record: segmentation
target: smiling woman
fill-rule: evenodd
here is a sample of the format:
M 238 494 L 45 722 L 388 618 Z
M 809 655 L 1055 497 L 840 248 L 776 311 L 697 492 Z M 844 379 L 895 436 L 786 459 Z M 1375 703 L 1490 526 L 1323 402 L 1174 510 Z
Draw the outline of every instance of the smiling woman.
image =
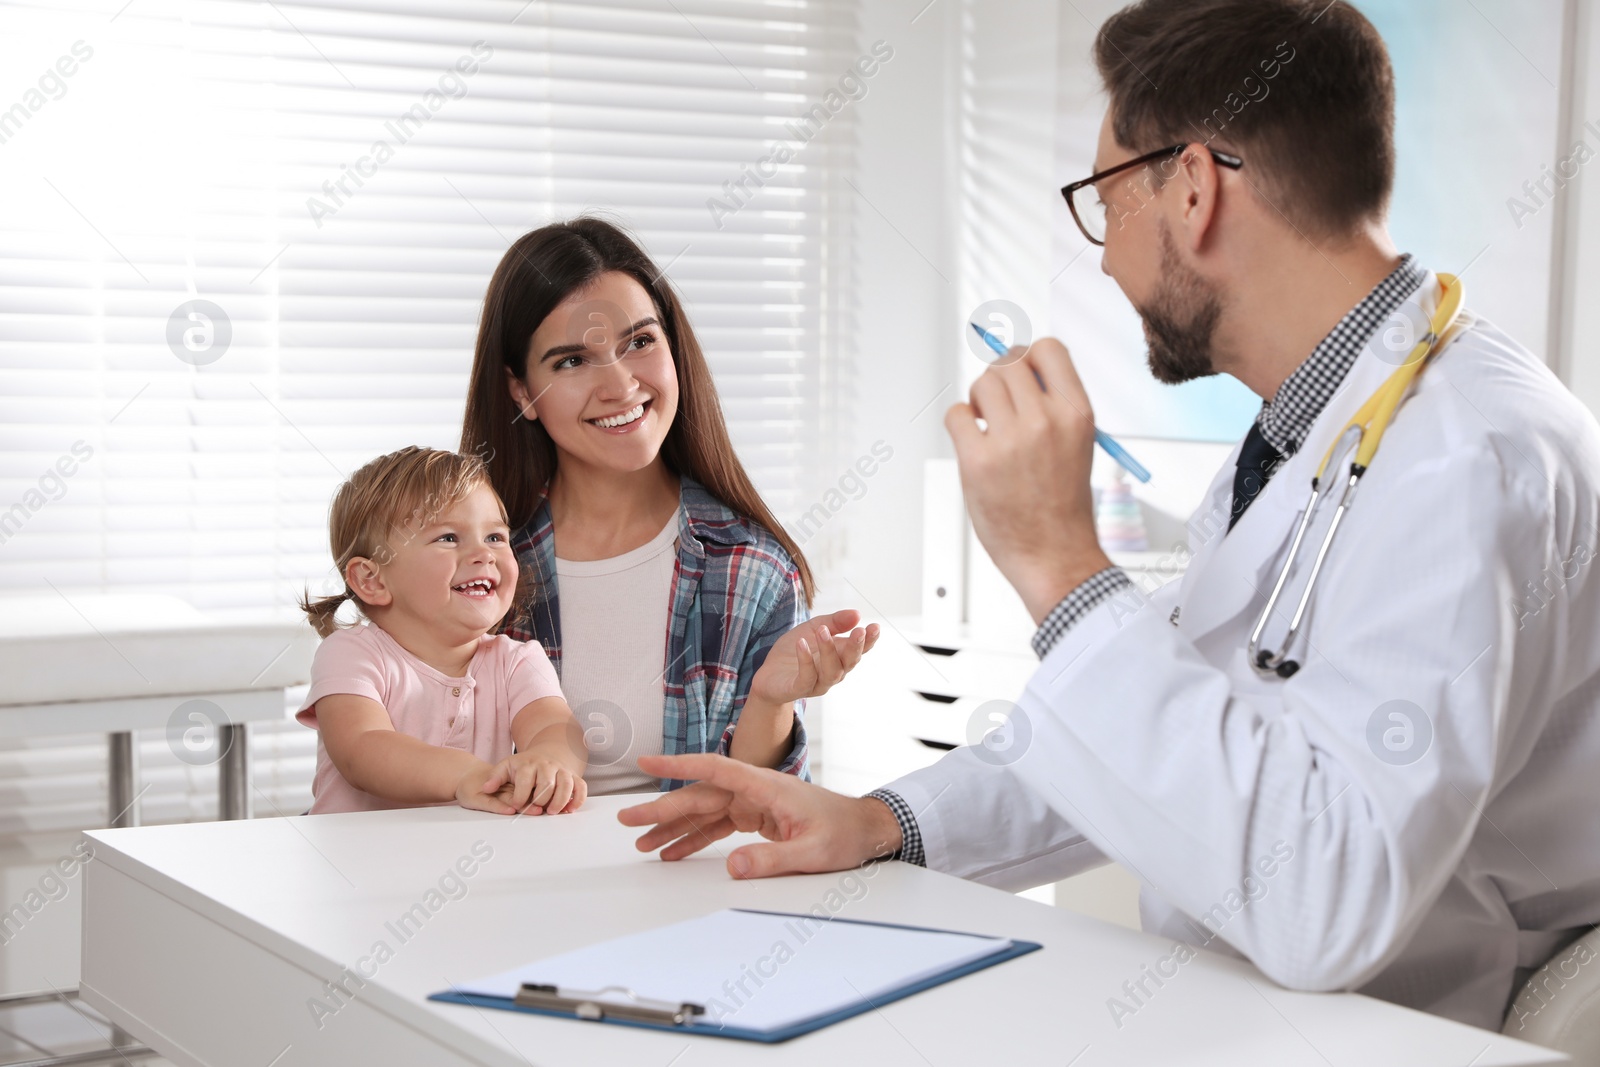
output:
M 876 627 L 852 630 L 860 616 L 852 610 L 808 621 L 813 581 L 804 557 L 756 492 L 732 446 L 704 355 L 675 292 L 636 242 L 617 227 L 600 219 L 581 218 L 532 231 L 514 243 L 495 271 L 485 299 L 461 445 L 463 453 L 483 455 L 494 486 L 505 502 L 519 564 L 536 579 L 504 624 L 504 632 L 520 640 L 537 639 L 558 671 L 588 744 L 590 790 L 599 793 L 675 787 L 637 769 L 639 755 L 713 752 L 808 777 L 803 702 L 840 680 L 876 639 Z

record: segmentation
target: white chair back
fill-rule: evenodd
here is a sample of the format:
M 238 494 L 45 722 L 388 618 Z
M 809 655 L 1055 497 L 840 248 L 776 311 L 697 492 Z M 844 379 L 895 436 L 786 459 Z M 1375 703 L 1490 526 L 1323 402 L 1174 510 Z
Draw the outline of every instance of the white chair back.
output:
M 1600 1067 L 1600 929 L 1594 929 L 1560 951 L 1530 976 L 1513 1002 L 1502 1029 L 1506 1035 L 1566 1053 L 1571 1057 L 1574 1067 Z

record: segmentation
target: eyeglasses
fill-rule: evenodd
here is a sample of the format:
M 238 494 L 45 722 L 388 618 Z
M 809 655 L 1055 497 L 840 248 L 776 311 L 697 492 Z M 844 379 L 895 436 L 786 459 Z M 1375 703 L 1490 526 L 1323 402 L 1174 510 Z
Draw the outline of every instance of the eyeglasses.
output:
M 1189 145 L 1179 144 L 1148 153 L 1063 187 L 1061 191 L 1076 222 L 1086 238 L 1094 245 L 1103 246 L 1113 216 L 1119 229 L 1131 217 L 1136 214 L 1154 194 L 1147 184 L 1145 197 L 1140 198 L 1140 191 L 1131 177 L 1125 182 L 1133 203 L 1124 202 L 1107 206 L 1097 188 L 1100 183 L 1120 173 L 1152 163 L 1164 163 L 1176 159 Z M 1236 170 L 1242 169 L 1243 161 L 1239 157 L 1208 149 L 1216 164 Z M 1168 174 L 1163 166 L 1162 180 L 1168 180 L 1176 175 L 1175 168 Z

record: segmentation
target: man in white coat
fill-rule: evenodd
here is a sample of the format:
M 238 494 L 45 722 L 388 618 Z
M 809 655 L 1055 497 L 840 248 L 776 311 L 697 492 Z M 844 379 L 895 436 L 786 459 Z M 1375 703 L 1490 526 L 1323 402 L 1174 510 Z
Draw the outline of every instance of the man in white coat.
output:
M 1288 674 L 1258 672 L 1246 658 L 1247 640 L 1280 571 L 1319 461 L 1362 404 L 1405 360 L 1441 300 L 1440 278 L 1394 248 L 1384 224 L 1393 177 L 1393 77 L 1376 30 L 1344 0 L 1142 0 L 1102 27 L 1095 54 L 1110 100 L 1097 157 L 1097 179 L 1073 199 L 1074 214 L 1145 323 L 1152 373 L 1167 382 L 1228 372 L 1264 398 L 1261 413 L 1189 525 L 1191 561 L 1182 580 L 1147 596 L 1112 564 L 1096 541 L 1090 494 L 1092 410 L 1065 348 L 1047 339 L 986 373 L 947 415 L 976 532 L 1041 627 L 1033 642 L 1043 661 L 1019 701 L 1016 752 L 965 748 L 864 798 L 847 798 L 782 775 L 704 754 L 640 761 L 649 773 L 698 783 L 622 814 L 625 824 L 651 827 L 638 844 L 676 860 L 737 829 L 769 837 L 728 857 L 736 878 L 843 869 L 886 854 L 1007 889 L 1043 884 L 1113 859 L 1141 878 L 1144 927 L 1190 944 L 1240 953 L 1286 987 L 1353 990 L 1498 1030 L 1519 976 L 1600 921 L 1600 587 L 1595 577 L 1600 428 L 1538 358 L 1471 312 L 1421 374 L 1392 421 L 1327 556 Z M 1208 123 L 1246 71 L 1260 84 L 1276 64 L 1269 97 Z M 1289 580 L 1282 617 L 1306 580 L 1303 566 Z M 1268 623 L 1265 648 L 1279 649 L 1287 624 Z

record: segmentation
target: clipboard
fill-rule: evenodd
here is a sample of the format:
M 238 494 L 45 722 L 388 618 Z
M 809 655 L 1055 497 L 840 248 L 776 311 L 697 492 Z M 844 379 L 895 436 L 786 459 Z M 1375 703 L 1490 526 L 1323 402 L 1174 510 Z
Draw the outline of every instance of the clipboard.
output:
M 431 1001 L 664 1031 L 769 1043 L 783 1042 L 1040 949 L 1039 943 L 925 927 L 752 909 L 729 909 L 696 919 L 624 937 L 431 995 Z M 562 970 L 562 962 L 585 955 L 626 954 L 636 945 L 639 954 L 675 930 L 686 935 L 698 932 L 696 925 L 730 921 L 750 927 L 747 938 L 773 927 L 733 916 L 784 920 L 783 929 L 793 929 L 796 922 L 832 928 L 830 948 L 813 958 L 809 973 L 802 967 L 789 985 L 814 993 L 819 978 L 834 1001 L 823 1010 L 798 1009 L 798 1015 L 771 1025 L 741 1025 L 737 1009 L 729 1016 L 701 998 L 684 1000 L 660 995 L 671 982 L 655 975 L 656 988 L 638 991 L 628 984 L 593 979 L 582 988 L 540 980 L 536 976 Z M 847 977 L 820 970 L 854 935 L 842 928 L 860 928 L 862 946 L 870 952 L 888 938 L 904 945 L 922 945 L 934 959 L 941 953 L 959 952 L 961 959 L 952 965 L 934 964 L 906 980 L 864 991 Z M 833 978 L 838 976 L 857 994 L 842 1003 Z M 486 992 L 483 987 L 494 982 L 507 989 L 518 981 L 514 995 Z M 785 1001 L 771 998 L 762 1005 L 769 1018 Z M 870 965 L 881 969 L 894 967 L 875 953 Z M 937 935 L 929 940 L 906 936 L 917 934 Z M 750 966 L 740 967 L 748 980 Z M 801 960 L 803 948 L 792 955 Z M 973 939 L 969 945 L 955 939 Z

